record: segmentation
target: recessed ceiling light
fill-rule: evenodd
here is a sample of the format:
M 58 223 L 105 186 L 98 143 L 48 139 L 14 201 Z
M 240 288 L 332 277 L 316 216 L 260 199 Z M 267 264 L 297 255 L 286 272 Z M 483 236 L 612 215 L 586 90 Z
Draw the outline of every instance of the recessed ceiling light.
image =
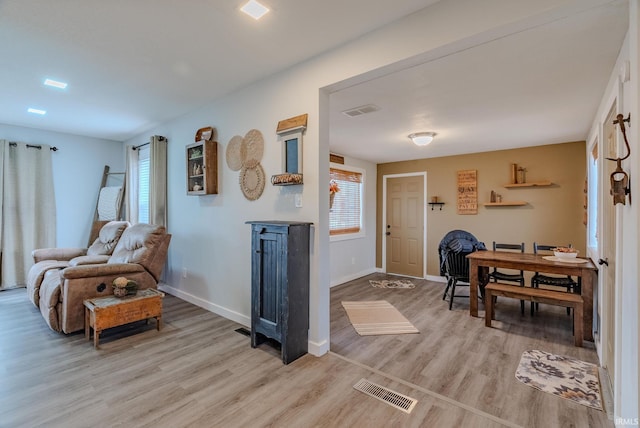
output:
M 28 111 L 30 113 L 42 115 L 44 115 L 46 114 L 46 110 L 44 110 L 33 108 L 28 108 L 27 112 Z
M 49 86 L 50 86 L 62 89 L 66 89 L 66 88 L 68 84 L 64 82 L 57 81 L 50 79 L 45 79 L 44 84 L 44 85 Z
M 240 10 L 257 20 L 261 18 L 264 15 L 269 12 L 269 9 L 255 0 L 251 0 L 245 4 Z

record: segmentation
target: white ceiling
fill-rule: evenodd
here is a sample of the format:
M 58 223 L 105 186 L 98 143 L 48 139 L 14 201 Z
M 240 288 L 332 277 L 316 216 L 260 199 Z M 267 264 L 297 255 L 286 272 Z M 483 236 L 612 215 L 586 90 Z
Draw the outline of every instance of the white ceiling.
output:
M 185 2 L 162 0 L 57 0 L 0 0 L 0 79 L 5 82 L 0 99 L 0 123 L 122 141 L 152 127 L 195 110 L 218 97 L 312 57 L 437 2 L 433 0 L 263 0 L 272 11 L 257 22 L 238 11 L 245 0 L 192 0 Z M 520 32 L 416 66 L 343 89 L 331 95 L 331 151 L 376 162 L 394 161 L 580 140 L 585 139 L 627 29 L 627 2 L 620 0 L 539 27 Z M 439 134 L 431 145 L 418 149 L 405 136 L 416 131 L 434 131 Z M 339 112 L 371 102 L 382 110 L 351 119 Z M 65 91 L 43 87 L 45 77 L 70 82 Z M 28 106 L 48 110 L 44 117 L 27 114 Z
M 220 96 L 312 57 L 432 4 L 438 0 L 262 0 L 272 10 L 257 22 L 238 10 L 247 0 L 80 0 L 0 0 L 0 81 L 4 82 L 0 99 L 0 123 L 30 127 L 122 141 L 163 122 L 188 113 Z M 68 89 L 63 91 L 46 88 L 41 84 L 46 77 L 68 82 Z M 27 114 L 28 106 L 48 110 L 44 117 Z
M 330 139 L 332 152 L 379 163 L 585 140 L 619 53 L 628 25 L 628 5 L 624 2 L 612 2 L 604 6 L 592 9 L 486 43 L 413 67 L 343 89 L 331 95 Z M 408 138 L 409 133 L 429 131 L 438 133 L 433 142 L 423 147 L 414 146 Z M 355 117 L 346 116 L 342 111 L 368 104 L 378 105 L 379 111 Z

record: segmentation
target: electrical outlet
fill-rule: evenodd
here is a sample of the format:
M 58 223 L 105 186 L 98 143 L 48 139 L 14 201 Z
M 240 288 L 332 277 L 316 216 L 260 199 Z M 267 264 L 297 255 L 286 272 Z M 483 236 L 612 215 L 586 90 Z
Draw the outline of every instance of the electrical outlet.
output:
M 295 207 L 300 208 L 302 207 L 302 195 L 298 193 L 296 194 L 295 195 Z
M 186 280 L 187 276 L 187 268 L 183 268 L 182 273 L 182 278 L 185 278 Z

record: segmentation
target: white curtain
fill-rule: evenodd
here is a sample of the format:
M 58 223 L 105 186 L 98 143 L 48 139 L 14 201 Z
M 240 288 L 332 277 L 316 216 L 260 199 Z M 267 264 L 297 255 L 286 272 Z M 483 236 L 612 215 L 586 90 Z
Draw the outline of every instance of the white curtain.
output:
M 52 165 L 51 147 L 47 145 L 31 145 L 0 140 L 0 193 L 2 204 L 0 215 L 0 247 L 2 259 L 0 267 L 0 289 L 14 288 L 25 285 L 28 271 L 33 263 L 31 255 L 32 250 L 37 248 L 56 247 L 56 213 Z
M 148 201 L 149 223 L 160 225 L 167 226 L 167 140 L 164 136 L 151 136 L 149 144 L 149 181 L 148 186 L 149 190 Z M 126 187 L 128 192 L 127 205 L 127 220 L 132 223 L 139 222 L 140 182 L 139 157 L 139 149 L 128 145 L 127 150 L 127 183 Z
M 149 191 L 149 223 L 167 227 L 167 138 L 160 136 L 152 136 L 150 142 L 150 168 Z

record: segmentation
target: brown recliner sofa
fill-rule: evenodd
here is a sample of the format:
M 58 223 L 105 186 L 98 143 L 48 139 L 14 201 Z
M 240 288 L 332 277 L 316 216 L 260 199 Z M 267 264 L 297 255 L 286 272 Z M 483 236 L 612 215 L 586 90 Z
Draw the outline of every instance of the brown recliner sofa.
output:
M 30 268 L 27 278 L 27 295 L 31 302 L 37 307 L 39 307 L 40 297 L 39 290 L 46 273 L 51 270 L 59 270 L 71 266 L 86 264 L 106 263 L 114 250 L 123 232 L 131 224 L 126 221 L 111 221 L 105 223 L 99 231 L 98 235 L 89 248 L 51 248 L 37 249 L 32 251 L 32 256 L 34 260 L 34 265 Z
M 156 288 L 166 259 L 171 236 L 164 227 L 140 223 L 131 226 L 125 229 L 116 246 L 106 263 L 73 265 L 59 270 L 47 270 L 39 290 L 40 297 L 39 308 L 46 322 L 54 331 L 69 333 L 84 329 L 84 300 L 113 294 L 112 283 L 115 278 L 122 276 L 135 281 L 139 289 Z

